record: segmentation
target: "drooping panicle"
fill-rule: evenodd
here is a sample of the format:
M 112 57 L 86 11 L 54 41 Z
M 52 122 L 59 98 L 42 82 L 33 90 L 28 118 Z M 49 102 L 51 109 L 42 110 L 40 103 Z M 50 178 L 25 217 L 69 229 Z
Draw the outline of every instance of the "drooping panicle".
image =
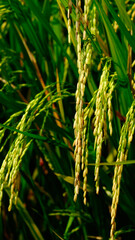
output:
M 135 100 L 134 100 L 126 116 L 126 120 L 121 130 L 121 134 L 119 144 L 117 158 L 116 162 L 118 163 L 118 162 L 122 163 L 122 162 L 127 160 L 129 148 L 130 148 L 130 145 L 133 139 L 133 137 L 135 130 Z M 111 240 L 115 239 L 114 238 L 114 232 L 116 228 L 115 217 L 116 219 L 117 208 L 119 199 L 120 191 L 120 185 L 122 176 L 123 168 L 123 164 L 118 164 L 115 166 L 114 173 L 112 191 L 113 196 L 112 200 L 111 211 L 111 225 L 110 236 Z

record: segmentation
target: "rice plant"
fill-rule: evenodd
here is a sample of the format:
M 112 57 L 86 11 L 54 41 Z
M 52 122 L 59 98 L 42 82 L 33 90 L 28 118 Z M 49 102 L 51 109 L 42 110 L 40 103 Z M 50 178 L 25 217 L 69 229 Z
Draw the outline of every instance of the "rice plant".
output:
M 0 239 L 7 239 L 81 239 L 126 240 L 135 238 L 135 206 L 134 199 L 135 193 L 134 189 L 135 153 L 134 147 L 135 117 L 135 44 L 135 6 L 134 1 L 117 0 L 113 1 L 83 0 L 0 0 L 0 104 L 1 108 L 0 125 Z

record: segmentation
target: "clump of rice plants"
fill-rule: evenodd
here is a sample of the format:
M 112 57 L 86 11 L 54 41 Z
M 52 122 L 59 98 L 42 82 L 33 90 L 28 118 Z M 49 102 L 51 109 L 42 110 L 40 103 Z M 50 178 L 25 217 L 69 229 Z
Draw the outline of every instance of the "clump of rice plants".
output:
M 0 239 L 7 239 L 64 239 L 111 239 L 135 239 L 135 215 L 134 190 L 135 152 L 134 148 L 135 116 L 135 44 L 135 5 L 133 1 L 63 0 L 51 0 L 45 1 L 34 0 L 14 1 L 1 0 L 0 5 L 0 104 L 1 108 L 0 125 L 0 221 Z

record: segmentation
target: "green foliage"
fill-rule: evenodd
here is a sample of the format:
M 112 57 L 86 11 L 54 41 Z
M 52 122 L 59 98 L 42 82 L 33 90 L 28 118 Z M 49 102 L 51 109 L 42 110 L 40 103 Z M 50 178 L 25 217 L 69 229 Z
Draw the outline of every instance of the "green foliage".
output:
M 82 1 L 80 8 L 76 6 L 76 1 L 72 1 L 72 9 L 70 9 L 71 31 L 70 30 L 71 43 L 68 43 L 69 18 L 67 21 L 68 0 L 0 0 L 0 105 L 1 109 L 0 124 L 0 201 L 1 208 L 0 223 L 0 239 L 86 239 L 109 239 L 111 224 L 112 226 L 111 239 L 135 239 L 135 220 L 134 185 L 135 179 L 134 175 L 135 167 L 134 133 L 135 129 L 135 78 L 134 67 L 135 43 L 134 6 L 133 1 L 106 1 Z M 117 210 L 117 215 L 109 209 L 114 198 L 117 205 L 113 204 L 113 209 Z M 78 17 L 79 26 L 78 32 L 75 31 L 76 13 Z M 86 38 L 83 39 L 83 30 L 86 30 Z M 80 69 L 78 74 L 78 59 L 80 59 Z M 94 173 L 98 174 L 95 176 L 96 185 L 95 189 Z M 78 39 L 80 39 L 82 44 L 78 45 Z M 88 9 L 83 9 L 85 3 Z M 73 120 L 76 112 L 76 121 Z M 79 140 L 76 140 L 79 132 Z M 98 188 L 99 194 L 95 193 Z M 74 182 L 76 187 L 74 192 Z

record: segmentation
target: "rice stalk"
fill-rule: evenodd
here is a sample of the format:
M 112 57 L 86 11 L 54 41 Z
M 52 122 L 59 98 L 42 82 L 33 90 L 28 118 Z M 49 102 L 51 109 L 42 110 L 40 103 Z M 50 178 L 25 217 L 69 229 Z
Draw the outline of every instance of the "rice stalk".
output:
M 22 162 L 23 157 L 28 149 L 30 145 L 33 140 L 28 140 L 26 136 L 21 133 L 17 133 L 17 134 L 14 133 L 15 138 L 10 147 L 8 152 L 5 157 L 5 158 L 2 163 L 0 170 L 0 184 L 1 182 L 0 191 L 0 208 L 3 194 L 3 190 L 4 186 L 8 185 L 10 187 L 11 195 L 9 202 L 9 206 L 8 210 L 11 211 L 12 205 L 13 200 L 17 201 L 18 191 L 16 187 L 17 181 L 17 177 L 19 173 L 19 169 Z M 47 112 L 44 118 L 43 117 L 43 122 L 40 130 L 40 134 L 42 134 L 44 126 L 45 126 L 47 115 L 48 117 L 48 109 L 51 108 L 52 104 L 60 100 L 64 95 L 59 96 L 58 94 L 53 91 L 49 93 L 45 97 L 44 94 L 45 90 L 36 95 L 34 99 L 29 102 L 27 106 L 25 111 L 16 127 L 16 129 L 22 132 L 27 132 L 30 128 L 35 119 L 43 112 Z M 5 126 L 9 126 L 12 124 L 13 120 L 19 116 L 23 113 L 22 111 L 12 114 L 9 119 L 4 123 Z M 5 134 L 6 128 L 2 128 L 4 129 L 1 129 L 1 135 L 0 140 L 1 142 Z M 7 139 L 6 139 L 2 148 L 1 149 L 2 151 L 7 141 Z M 67 92 L 64 90 L 63 92 L 66 97 Z M 48 103 L 48 97 L 50 97 L 50 101 Z
M 78 8 L 76 8 L 76 24 L 77 46 L 77 63 L 79 75 L 75 97 L 76 97 L 76 111 L 75 115 L 74 126 L 73 125 L 74 130 L 75 140 L 73 145 L 75 146 L 74 156 L 75 158 L 75 182 L 74 201 L 78 200 L 77 199 L 77 195 L 79 194 L 80 178 L 80 165 L 82 161 L 82 166 L 84 181 L 84 202 L 86 205 L 86 188 L 88 169 L 87 165 L 88 163 L 88 150 L 86 151 L 85 164 L 84 163 L 84 149 L 85 149 L 84 145 L 86 145 L 86 149 L 87 149 L 88 141 L 85 137 L 86 128 L 84 127 L 85 125 L 84 112 L 83 105 L 86 81 L 88 77 L 89 69 L 90 66 L 92 61 L 92 51 L 93 51 L 91 43 L 89 40 L 85 42 L 84 43 L 82 50 L 81 49 L 81 44 L 82 40 L 80 34 L 80 15 L 79 10 L 81 6 L 81 1 L 75 3 L 77 4 Z M 87 18 L 89 5 L 89 1 L 87 4 L 86 1 L 84 6 L 85 14 L 85 18 Z M 95 28 L 96 28 L 95 23 L 95 17 L 94 20 L 94 31 L 96 31 Z M 84 31 L 86 31 L 86 26 L 85 24 Z M 85 36 L 86 38 L 86 32 L 85 34 L 84 32 Z M 84 167 L 85 165 L 85 169 L 83 169 Z M 86 139 L 86 144 L 85 142 Z
M 99 165 L 101 158 L 102 146 L 103 140 L 104 142 L 107 137 L 107 95 L 109 82 L 108 80 L 109 78 L 109 73 L 111 66 L 111 61 L 109 60 L 108 59 L 103 69 L 103 71 L 100 79 L 100 83 L 96 98 L 96 105 L 95 116 L 94 129 L 93 133 L 95 137 L 94 147 L 96 150 L 96 160 L 95 173 L 96 191 L 97 195 L 99 192 L 99 168 L 98 163 Z M 110 112 L 109 112 L 109 116 L 110 116 Z M 108 110 L 109 111 L 109 108 Z
M 119 144 L 117 158 L 116 162 L 122 162 L 127 160 L 129 148 L 130 148 L 130 145 L 133 139 L 133 137 L 135 130 L 135 100 L 134 100 L 126 116 L 126 120 L 121 130 L 121 134 Z M 113 240 L 114 238 L 114 232 L 116 228 L 116 224 L 115 221 L 118 203 L 119 199 L 120 191 L 120 186 L 122 175 L 123 170 L 123 166 L 122 164 L 120 165 L 115 165 L 112 190 L 113 198 L 112 196 L 111 215 L 111 223 L 110 238 Z

